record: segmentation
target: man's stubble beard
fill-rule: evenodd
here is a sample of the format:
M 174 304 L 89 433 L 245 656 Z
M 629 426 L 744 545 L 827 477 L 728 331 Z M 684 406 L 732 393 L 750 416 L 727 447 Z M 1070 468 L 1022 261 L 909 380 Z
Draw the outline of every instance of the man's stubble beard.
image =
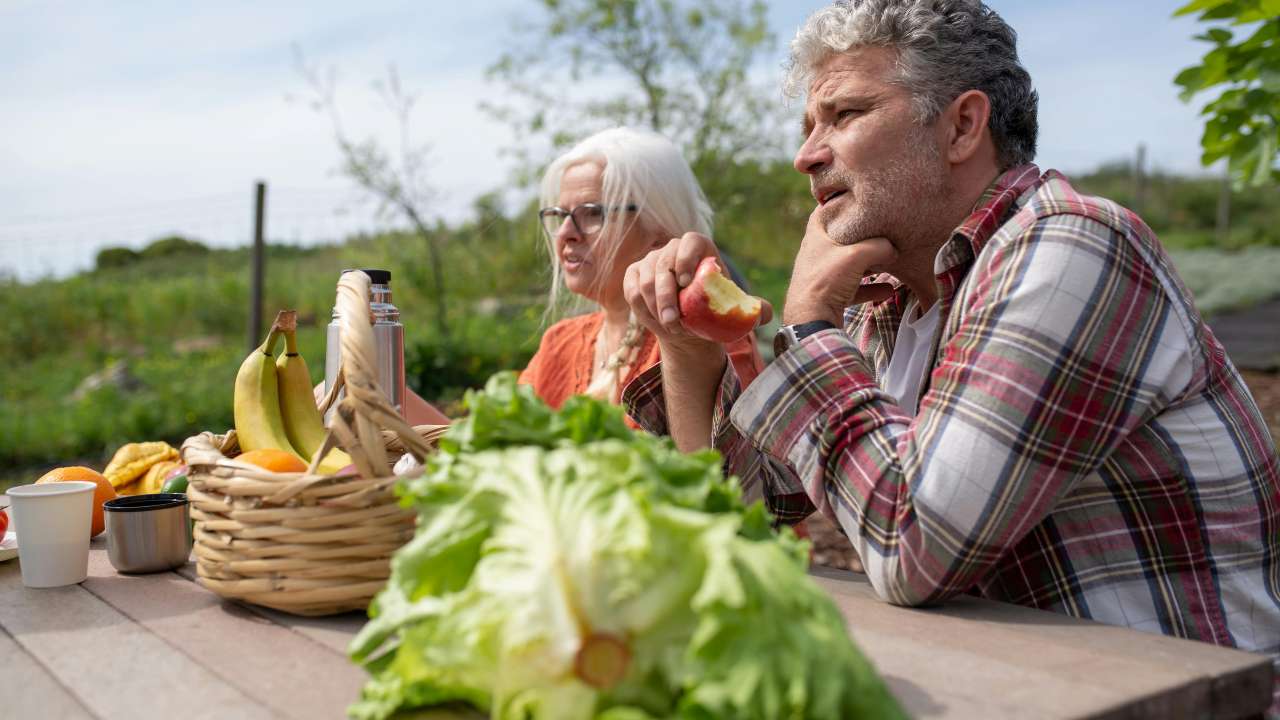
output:
M 905 143 L 906 153 L 871 172 L 855 173 L 842 169 L 822 175 L 821 184 L 836 182 L 850 190 L 841 213 L 825 219 L 827 235 L 838 245 L 848 245 L 876 237 L 886 238 L 901 253 L 906 253 L 927 240 L 934 219 L 945 208 L 951 192 L 940 153 L 927 127 L 917 126 Z

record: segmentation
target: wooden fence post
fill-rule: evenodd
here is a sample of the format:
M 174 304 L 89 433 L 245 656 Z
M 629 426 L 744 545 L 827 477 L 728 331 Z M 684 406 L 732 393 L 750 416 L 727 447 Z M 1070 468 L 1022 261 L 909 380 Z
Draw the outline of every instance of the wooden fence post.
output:
M 1143 213 L 1145 204 L 1147 184 L 1146 169 L 1146 147 L 1144 143 L 1139 143 L 1137 150 L 1134 172 L 1134 190 L 1133 211 L 1139 215 Z
M 248 347 L 250 352 L 262 342 L 262 321 L 263 289 L 265 264 L 264 251 L 264 230 L 266 191 L 266 182 L 257 180 L 255 198 L 254 227 L 253 247 L 251 253 L 251 279 L 250 314 L 248 326 Z

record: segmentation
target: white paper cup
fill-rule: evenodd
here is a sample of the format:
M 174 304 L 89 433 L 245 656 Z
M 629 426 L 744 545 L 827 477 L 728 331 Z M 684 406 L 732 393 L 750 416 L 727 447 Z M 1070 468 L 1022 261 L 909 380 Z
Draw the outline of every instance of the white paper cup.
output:
M 93 499 L 96 484 L 84 481 L 67 481 L 35 485 L 27 485 L 10 488 L 5 494 L 11 499 L 10 513 L 18 539 L 19 559 L 24 586 L 37 588 L 62 586 L 79 583 L 86 579 Z

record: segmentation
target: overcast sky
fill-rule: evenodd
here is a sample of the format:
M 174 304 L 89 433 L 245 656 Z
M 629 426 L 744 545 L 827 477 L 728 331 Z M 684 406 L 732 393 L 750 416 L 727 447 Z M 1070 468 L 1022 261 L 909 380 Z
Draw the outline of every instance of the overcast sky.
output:
M 338 160 L 327 121 L 286 96 L 306 91 L 294 68 L 292 46 L 299 46 L 312 62 L 340 69 L 340 103 L 351 133 L 393 139 L 388 118 L 368 84 L 394 62 L 406 87 L 422 96 L 411 132 L 433 145 L 431 179 L 441 193 L 440 213 L 451 220 L 466 216 L 475 196 L 504 186 L 509 168 L 497 151 L 509 142 L 508 131 L 476 107 L 502 89 L 484 80 L 483 69 L 499 56 L 512 17 L 538 10 L 531 0 L 427 1 L 147 3 L 0 0 L 0 230 L 0 269 L 28 279 L 87 267 L 101 245 L 140 246 L 165 232 L 186 232 L 218 245 L 240 244 L 249 237 L 250 197 L 255 178 L 270 183 L 268 236 L 288 242 L 316 242 L 369 225 L 368 213 L 359 209 L 349 183 L 333 172 Z M 1198 171 L 1198 107 L 1181 104 L 1170 79 L 1203 53 L 1194 21 L 1169 18 L 1177 4 L 1140 0 L 994 0 L 990 3 L 1019 33 L 1021 54 L 1041 95 L 1040 165 L 1073 172 L 1132 155 L 1141 141 L 1155 165 L 1181 171 Z M 778 73 L 786 43 L 807 14 L 825 3 L 816 0 L 773 0 L 770 21 L 780 40 L 778 54 L 760 72 Z

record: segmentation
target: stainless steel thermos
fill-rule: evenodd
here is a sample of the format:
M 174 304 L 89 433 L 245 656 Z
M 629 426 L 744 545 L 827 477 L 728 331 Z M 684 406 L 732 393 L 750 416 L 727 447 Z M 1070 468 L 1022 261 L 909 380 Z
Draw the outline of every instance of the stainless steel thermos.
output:
M 392 302 L 391 284 L 391 271 L 378 269 L 361 269 L 371 278 L 370 305 L 374 319 L 373 332 L 376 346 L 377 381 L 391 404 L 402 416 L 406 389 L 404 362 L 404 327 L 400 320 L 400 312 Z M 340 329 L 338 308 L 334 307 L 332 320 L 327 329 L 325 385 L 326 393 L 335 381 L 341 364 Z M 353 271 L 347 268 L 343 273 Z

